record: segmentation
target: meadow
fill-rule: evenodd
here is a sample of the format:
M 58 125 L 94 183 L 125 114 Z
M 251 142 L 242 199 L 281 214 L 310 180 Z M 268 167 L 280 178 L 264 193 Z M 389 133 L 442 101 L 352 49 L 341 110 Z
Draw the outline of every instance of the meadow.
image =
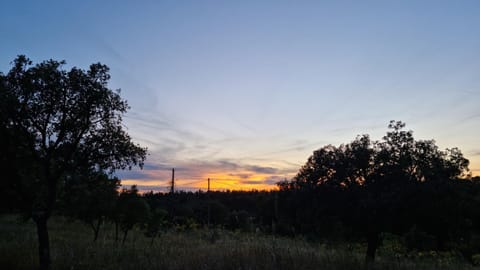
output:
M 237 270 L 262 269 L 363 269 L 365 246 L 354 243 L 329 243 L 321 240 L 313 241 L 300 237 L 293 238 L 277 237 L 262 233 L 248 233 L 217 229 L 170 230 L 163 233 L 152 242 L 150 238 L 145 237 L 141 230 L 135 230 L 129 235 L 125 244 L 114 241 L 114 226 L 105 226 L 96 242 L 92 242 L 92 231 L 81 222 L 55 217 L 49 221 L 53 269 L 167 269 L 171 270 L 188 269 L 233 269 Z M 34 269 L 38 267 L 37 241 L 34 223 L 30 221 L 22 221 L 19 216 L 7 215 L 0 218 L 0 269 Z M 407 269 L 480 269 L 465 261 L 460 255 L 453 252 L 405 252 L 394 238 L 386 240 L 379 250 L 375 268 L 396 270 Z

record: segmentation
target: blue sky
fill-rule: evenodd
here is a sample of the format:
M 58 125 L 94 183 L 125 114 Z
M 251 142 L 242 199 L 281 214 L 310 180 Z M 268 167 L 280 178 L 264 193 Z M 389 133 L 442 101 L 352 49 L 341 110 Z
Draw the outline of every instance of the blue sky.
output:
M 176 167 L 180 188 L 202 188 L 210 176 L 218 188 L 245 188 L 264 187 L 282 179 L 292 177 L 312 152 L 326 144 L 336 145 L 351 141 L 358 134 L 368 133 L 375 139 L 380 139 L 391 119 L 405 121 L 418 139 L 435 139 L 441 148 L 458 146 L 470 160 L 473 173 L 480 174 L 480 147 L 477 140 L 480 129 L 480 2 L 476 1 L 13 1 L 5 0 L 0 11 L 0 70 L 5 72 L 16 55 L 25 54 L 35 62 L 47 59 L 65 59 L 68 64 L 86 68 L 93 62 L 101 62 L 111 67 L 111 88 L 119 88 L 132 107 L 125 119 L 129 132 L 136 141 L 148 147 L 150 151 L 145 170 L 120 173 L 127 185 L 135 183 L 161 191 L 170 177 L 169 168 Z

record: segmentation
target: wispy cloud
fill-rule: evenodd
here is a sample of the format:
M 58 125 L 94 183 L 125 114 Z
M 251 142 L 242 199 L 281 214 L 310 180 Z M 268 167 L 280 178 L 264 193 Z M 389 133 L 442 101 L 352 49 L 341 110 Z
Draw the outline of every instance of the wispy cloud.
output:
M 165 164 L 147 163 L 143 171 L 138 170 L 122 172 L 119 175 L 123 180 L 126 185 L 136 185 L 143 190 L 147 190 L 152 186 L 162 189 L 170 185 L 172 169 L 170 168 L 175 167 L 175 173 L 176 185 L 178 189 L 186 190 L 193 189 L 205 189 L 208 177 L 215 181 L 216 187 L 221 187 L 225 189 L 245 189 L 257 187 L 258 188 L 273 188 L 277 182 L 281 181 L 286 177 L 291 177 L 296 173 L 297 167 L 293 166 L 288 168 L 278 168 L 267 166 L 254 165 L 241 163 L 226 159 L 209 161 L 195 160 L 177 161 L 175 166 L 169 167 Z
M 238 183 L 241 183 L 243 185 L 265 185 L 265 182 L 264 181 L 250 180 L 243 180 Z
M 116 175 L 121 179 L 149 179 L 150 177 L 150 175 L 144 171 L 137 169 L 139 170 L 125 170 L 117 172 Z
M 471 150 L 473 151 L 469 151 L 468 154 L 468 155 L 473 156 L 480 156 L 480 150 Z
M 251 178 L 253 175 L 254 174 L 244 173 L 231 173 L 227 175 L 237 178 L 244 179 L 246 179 Z
M 249 165 L 251 166 L 246 166 L 245 169 L 248 169 L 246 170 L 251 171 L 262 174 L 274 174 L 279 172 L 279 169 L 270 167 L 265 167 L 253 165 Z

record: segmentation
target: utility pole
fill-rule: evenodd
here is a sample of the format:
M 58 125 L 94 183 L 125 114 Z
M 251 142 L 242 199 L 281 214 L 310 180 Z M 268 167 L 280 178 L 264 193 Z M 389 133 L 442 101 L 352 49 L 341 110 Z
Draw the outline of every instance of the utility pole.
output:
M 174 180 L 175 170 L 176 169 L 172 168 L 172 175 L 171 184 L 171 188 L 170 193 L 172 193 L 173 195 L 174 191 Z
M 211 212 L 210 193 L 210 178 L 208 178 L 208 182 L 207 195 L 208 212 L 207 217 L 207 227 L 209 230 L 210 226 Z

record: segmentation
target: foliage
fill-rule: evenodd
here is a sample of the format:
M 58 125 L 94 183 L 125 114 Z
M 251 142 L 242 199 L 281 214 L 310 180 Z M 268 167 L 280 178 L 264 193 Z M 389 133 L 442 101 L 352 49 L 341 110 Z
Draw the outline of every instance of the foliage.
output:
M 58 197 L 62 192 L 66 182 L 77 173 L 84 170 L 109 171 L 131 167 L 133 165 L 142 165 L 147 151 L 133 143 L 122 125 L 122 115 L 128 110 L 128 105 L 117 92 L 111 90 L 106 86 L 110 78 L 108 66 L 93 63 L 87 71 L 74 67 L 68 71 L 63 69 L 64 61 L 48 60 L 35 65 L 25 56 L 18 56 L 13 62 L 11 70 L 6 75 L 0 74 L 0 97 L 2 97 L 0 135 L 2 139 L 2 155 L 0 161 L 9 161 L 3 167 L 8 178 L 3 178 L 2 185 L 18 197 L 24 211 L 30 215 L 37 224 L 41 269 L 50 269 L 50 260 L 47 221 L 51 215 Z
M 157 238 L 161 232 L 166 230 L 168 227 L 167 214 L 168 214 L 166 210 L 160 209 L 156 209 L 152 210 L 145 226 L 145 236 L 150 237 L 151 239 L 151 244 L 153 244 L 156 237 Z
M 54 216 L 51 220 L 52 236 L 52 258 L 57 269 L 165 269 L 169 270 L 192 269 L 226 270 L 231 269 L 308 269 L 345 270 L 362 268 L 362 256 L 365 246 L 342 242 L 333 245 L 323 242 L 312 243 L 300 238 L 271 237 L 270 235 L 233 232 L 222 230 L 218 231 L 219 240 L 212 244 L 208 236 L 208 232 L 203 230 L 182 232 L 168 231 L 161 235 L 158 242 L 151 245 L 149 239 L 143 236 L 142 232 L 135 229 L 131 232 L 136 241 L 129 241 L 122 245 L 114 240 L 114 228 L 108 227 L 105 234 L 96 242 L 91 241 L 89 228 L 82 223 L 76 222 L 71 223 Z M 34 269 L 37 263 L 35 257 L 35 232 L 33 223 L 20 223 L 10 216 L 0 218 L 0 250 L 1 254 L 0 263 L 5 269 Z M 454 253 L 423 253 L 399 254 L 386 248 L 379 248 L 378 269 L 395 270 L 416 269 L 421 270 L 431 270 L 476 269 Z
M 138 193 L 136 186 L 132 186 L 130 190 L 123 189 L 118 198 L 115 210 L 115 221 L 122 231 L 123 235 L 122 243 L 125 243 L 128 232 L 137 224 L 145 224 L 148 220 L 149 215 L 150 217 L 150 209 L 147 203 L 142 199 Z
M 371 141 L 368 135 L 359 136 L 349 144 L 343 144 L 338 147 L 328 145 L 314 152 L 292 181 L 279 183 L 280 189 L 286 192 L 293 190 L 296 203 L 308 205 L 306 214 L 292 212 L 294 216 L 289 220 L 299 220 L 316 227 L 321 227 L 330 233 L 328 226 L 340 222 L 348 227 L 353 233 L 357 232 L 365 236 L 368 243 L 366 258 L 368 265 L 373 262 L 376 250 L 381 241 L 380 236 L 382 232 L 404 233 L 417 222 L 416 218 L 427 211 L 417 212 L 413 209 L 420 207 L 428 207 L 429 202 L 422 199 L 424 195 L 433 200 L 434 190 L 442 189 L 458 178 L 468 174 L 468 162 L 457 148 L 440 151 L 433 140 L 415 140 L 412 131 L 404 131 L 405 124 L 401 122 L 391 121 L 389 125 L 390 131 L 379 141 Z M 444 218 L 453 217 L 456 208 L 454 203 L 446 203 L 445 208 L 451 210 Z M 436 205 L 440 198 L 436 198 L 432 203 Z M 442 231 L 437 236 L 444 236 L 446 232 Z M 431 213 L 436 213 L 438 218 L 440 214 L 438 210 Z
M 97 241 L 100 226 L 110 218 L 115 209 L 118 194 L 117 190 L 120 184 L 120 180 L 115 177 L 111 178 L 106 174 L 102 172 L 95 172 L 87 173 L 83 172 L 71 176 L 65 187 L 64 192 L 61 197 L 61 201 L 64 214 L 78 219 L 85 222 L 92 228 L 94 235 L 93 240 Z

